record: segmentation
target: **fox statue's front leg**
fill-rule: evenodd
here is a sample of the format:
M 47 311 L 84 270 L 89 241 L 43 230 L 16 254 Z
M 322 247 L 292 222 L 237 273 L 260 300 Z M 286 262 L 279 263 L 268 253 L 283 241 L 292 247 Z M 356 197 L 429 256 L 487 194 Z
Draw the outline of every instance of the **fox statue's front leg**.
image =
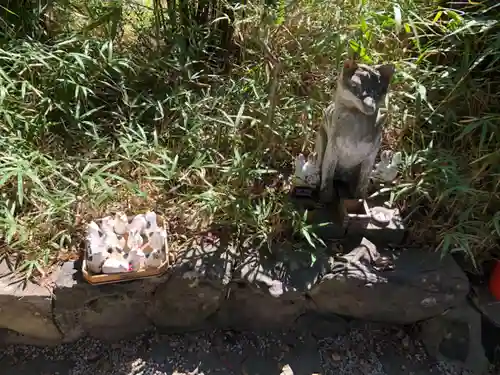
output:
M 323 123 L 317 131 L 315 144 L 316 164 L 317 167 L 321 172 L 321 168 L 327 143 L 327 135 L 323 125 Z
M 323 120 L 321 125 L 317 132 L 316 143 L 317 164 L 318 168 L 321 172 L 320 179 L 321 183 L 319 187 L 320 193 L 320 201 L 323 203 L 332 203 L 334 196 L 334 180 L 337 163 L 337 154 L 335 148 L 334 139 L 335 125 L 332 121 L 335 108 L 335 103 L 331 103 L 323 112 Z

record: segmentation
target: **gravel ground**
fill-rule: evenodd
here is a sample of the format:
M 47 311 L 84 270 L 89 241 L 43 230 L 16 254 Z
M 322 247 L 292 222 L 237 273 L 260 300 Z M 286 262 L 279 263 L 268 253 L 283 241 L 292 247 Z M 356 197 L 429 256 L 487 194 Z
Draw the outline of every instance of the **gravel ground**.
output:
M 447 365 L 433 362 L 427 358 L 421 346 L 399 329 L 383 327 L 359 323 L 340 334 L 329 337 L 319 337 L 307 332 L 271 332 L 261 333 L 225 331 L 199 332 L 180 335 L 165 335 L 155 332 L 141 335 L 133 339 L 111 344 L 87 338 L 70 344 L 48 349 L 29 346 L 10 346 L 0 351 L 0 371 L 2 375 L 127 375 L 198 375 L 221 374 L 260 375 L 312 375 L 316 374 L 377 375 L 425 374 L 448 375 L 470 374 Z

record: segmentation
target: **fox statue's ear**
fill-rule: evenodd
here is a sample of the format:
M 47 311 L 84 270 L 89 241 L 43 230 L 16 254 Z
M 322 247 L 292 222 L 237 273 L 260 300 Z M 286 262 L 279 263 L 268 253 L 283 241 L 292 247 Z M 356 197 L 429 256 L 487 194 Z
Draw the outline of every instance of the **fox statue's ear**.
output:
M 384 81 L 388 84 L 390 83 L 395 72 L 395 66 L 392 64 L 384 64 L 376 67 Z
M 343 68 L 349 70 L 355 69 L 357 68 L 357 64 L 355 60 L 351 58 L 347 59 L 344 62 Z
M 347 69 L 356 69 L 357 67 L 357 61 L 359 61 L 360 56 L 358 51 L 355 49 L 353 49 L 349 44 L 348 49 L 347 58 L 344 62 L 344 67 Z

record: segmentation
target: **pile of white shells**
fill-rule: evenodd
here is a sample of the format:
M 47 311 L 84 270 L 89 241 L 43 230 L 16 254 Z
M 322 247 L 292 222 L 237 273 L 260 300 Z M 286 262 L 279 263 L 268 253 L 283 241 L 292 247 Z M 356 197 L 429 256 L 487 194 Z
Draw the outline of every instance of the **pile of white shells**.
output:
M 157 215 L 153 212 L 136 215 L 130 222 L 124 213 L 119 212 L 114 217 L 110 216 L 97 220 L 100 225 L 93 221 L 87 226 L 87 257 L 86 261 L 88 270 L 94 273 L 118 273 L 136 271 L 152 268 L 158 268 L 167 258 L 167 235 L 166 230 L 157 224 Z

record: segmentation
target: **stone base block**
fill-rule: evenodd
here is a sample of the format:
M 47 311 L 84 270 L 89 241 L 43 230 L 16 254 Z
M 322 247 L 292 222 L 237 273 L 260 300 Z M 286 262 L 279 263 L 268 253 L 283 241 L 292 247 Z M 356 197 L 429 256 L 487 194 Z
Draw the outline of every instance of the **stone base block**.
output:
M 450 309 L 440 316 L 427 320 L 421 324 L 421 332 L 420 337 L 428 353 L 436 359 L 455 363 L 466 369 L 473 371 L 474 374 L 484 374 L 488 371 L 489 363 L 483 348 L 481 336 L 481 315 L 467 303 Z

